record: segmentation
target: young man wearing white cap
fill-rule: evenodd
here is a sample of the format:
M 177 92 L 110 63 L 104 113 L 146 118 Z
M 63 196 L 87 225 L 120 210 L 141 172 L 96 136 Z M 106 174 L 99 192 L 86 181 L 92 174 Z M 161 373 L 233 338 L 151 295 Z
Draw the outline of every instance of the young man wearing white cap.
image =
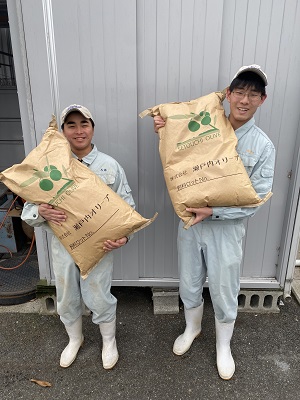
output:
M 259 208 L 219 207 L 205 207 L 201 208 L 186 208 L 195 215 L 194 225 L 186 231 L 181 220 L 179 224 L 177 245 L 178 249 L 179 274 L 180 282 L 179 288 L 184 307 L 186 326 L 184 333 L 175 340 L 173 351 L 176 355 L 181 355 L 188 351 L 194 340 L 200 334 L 204 303 L 202 296 L 203 286 L 207 276 L 210 293 L 215 315 L 217 364 L 218 372 L 221 378 L 227 380 L 231 378 L 235 371 L 235 363 L 231 354 L 230 343 L 233 333 L 235 321 L 237 315 L 238 297 L 240 286 L 240 267 L 242 259 L 242 241 L 245 231 L 243 220 L 254 215 Z M 258 65 L 243 66 L 235 75 L 226 93 L 226 97 L 230 105 L 230 114 L 228 118 L 238 139 L 237 151 L 242 160 L 254 188 L 261 199 L 271 190 L 273 181 L 275 157 L 275 149 L 267 135 L 255 125 L 254 115 L 258 107 L 262 105 L 267 97 L 265 87 L 268 83 L 266 75 Z M 164 126 L 165 122 L 159 115 L 153 118 L 155 131 Z
M 117 299 L 110 293 L 113 267 L 113 257 L 112 250 L 122 247 L 127 243 L 128 238 L 124 237 L 115 241 L 107 240 L 104 244 L 104 250 L 108 253 L 90 273 L 84 281 L 80 276 L 80 272 L 72 258 L 54 234 L 52 240 L 52 258 L 56 284 L 57 310 L 69 336 L 69 343 L 61 354 L 60 363 L 61 367 L 68 367 L 73 363 L 84 340 L 82 332 L 82 302 L 91 310 L 93 322 L 99 325 L 102 338 L 102 362 L 105 369 L 112 369 L 118 360 L 118 353 L 115 336 L 116 328 L 116 309 Z M 105 183 L 125 200 L 128 204 L 134 208 L 135 204 L 123 169 L 115 159 L 98 151 L 92 140 L 94 133 L 94 120 L 89 110 L 84 106 L 73 104 L 63 110 L 61 117 L 61 128 L 70 145 L 74 157 L 84 164 L 102 179 Z M 25 203 L 21 218 L 33 226 L 45 226 L 50 230 L 47 224 L 47 220 L 59 225 L 67 219 L 64 212 L 56 209 L 47 203 L 38 205 Z

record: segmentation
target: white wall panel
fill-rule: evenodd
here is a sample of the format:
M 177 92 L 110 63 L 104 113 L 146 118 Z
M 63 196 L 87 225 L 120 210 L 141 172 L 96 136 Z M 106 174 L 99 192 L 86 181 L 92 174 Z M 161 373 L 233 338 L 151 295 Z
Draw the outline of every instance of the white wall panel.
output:
M 299 79 L 296 75 L 299 68 L 299 20 L 299 8 L 296 1 L 238 0 L 234 1 L 180 1 L 138 2 L 138 99 L 139 111 L 157 104 L 172 101 L 185 101 L 226 87 L 239 66 L 254 63 L 260 64 L 267 72 L 270 83 L 267 89 L 268 99 L 255 116 L 257 123 L 272 139 L 277 149 L 276 175 L 274 185 L 274 196 L 253 218 L 246 222 L 247 232 L 244 248 L 244 260 L 241 273 L 244 279 L 257 279 L 272 278 L 276 280 L 279 276 L 278 259 L 288 189 L 290 182 L 287 176 L 292 167 L 293 152 L 299 119 L 299 111 L 296 106 L 291 113 L 292 104 L 299 104 Z M 165 221 L 159 220 L 153 228 L 155 237 L 159 236 L 161 240 L 151 241 L 149 232 L 143 232 L 144 253 L 140 248 L 141 257 L 151 252 L 145 259 L 148 264 L 155 263 L 152 269 L 144 267 L 144 271 L 154 271 L 159 262 L 159 270 L 166 276 L 167 271 L 173 271 L 172 277 L 176 276 L 177 265 L 176 260 L 176 217 L 169 213 L 169 200 L 165 187 L 162 195 L 160 176 L 161 172 L 160 160 L 149 152 L 157 151 L 158 141 L 153 136 L 152 121 L 143 120 L 139 125 L 139 151 L 143 154 L 147 151 L 147 156 L 141 158 L 139 165 L 140 177 L 139 183 L 140 203 L 151 207 L 151 198 L 146 198 L 147 186 L 153 194 L 154 203 Z M 150 244 L 157 256 L 152 256 L 152 251 L 145 247 Z M 148 171 L 158 174 L 155 179 Z M 225 101 L 225 107 L 228 111 L 228 106 Z M 287 129 L 287 114 L 289 120 Z
M 114 279 L 116 284 L 177 285 L 177 256 L 176 243 L 178 219 L 173 210 L 165 184 L 158 152 L 158 139 L 153 130 L 152 118 L 138 119 L 138 113 L 156 104 L 174 101 L 186 101 L 226 87 L 239 66 L 257 62 L 267 72 L 270 84 L 267 88 L 268 98 L 256 115 L 256 122 L 271 138 L 277 150 L 274 196 L 247 224 L 242 279 L 245 283 L 252 281 L 253 286 L 283 285 L 286 265 L 277 263 L 286 259 L 281 252 L 288 251 L 288 245 L 281 246 L 288 233 L 281 230 L 287 226 L 286 215 L 290 218 L 288 193 L 297 193 L 297 188 L 290 188 L 292 180 L 288 178 L 289 171 L 299 167 L 296 140 L 299 129 L 300 77 L 300 7 L 297 0 L 87 0 L 28 0 L 24 1 L 14 0 L 21 10 L 20 30 L 23 29 L 26 46 L 26 58 L 23 62 L 28 68 L 30 93 L 26 93 L 32 101 L 32 128 L 36 144 L 40 141 L 51 114 L 72 103 L 84 104 L 91 109 L 96 121 L 95 142 L 100 149 L 116 158 L 125 168 L 140 213 L 148 217 L 158 210 L 159 216 L 154 223 L 136 235 L 135 239 L 117 257 Z
M 71 1 L 45 0 L 41 1 L 31 0 L 22 3 L 17 2 L 20 6 L 26 45 L 26 53 L 31 93 L 36 142 L 40 142 L 42 135 L 46 129 L 53 113 L 59 117 L 61 109 L 72 103 L 85 104 L 93 114 L 96 124 L 94 140 L 98 148 L 116 158 L 124 168 L 135 198 L 137 197 L 138 176 L 137 169 L 137 135 L 136 50 L 136 1 L 129 0 L 125 2 L 113 1 Z M 137 241 L 133 241 L 130 245 L 116 255 L 115 279 L 130 280 L 138 278 L 138 256 Z
M 173 101 L 185 101 L 202 95 L 207 91 L 212 91 L 217 86 L 220 57 L 220 43 L 222 24 L 223 1 L 196 1 L 192 0 L 184 1 L 137 1 L 137 24 L 138 76 L 137 88 L 138 92 L 138 112 L 157 104 Z M 158 211 L 159 216 L 155 224 L 139 234 L 139 246 L 140 276 L 144 278 L 166 278 L 169 282 L 178 277 L 177 268 L 177 254 L 176 243 L 178 219 L 173 210 L 169 196 L 165 186 L 158 150 L 158 140 L 153 130 L 153 122 L 150 117 L 138 122 L 139 176 L 139 208 L 145 210 Z

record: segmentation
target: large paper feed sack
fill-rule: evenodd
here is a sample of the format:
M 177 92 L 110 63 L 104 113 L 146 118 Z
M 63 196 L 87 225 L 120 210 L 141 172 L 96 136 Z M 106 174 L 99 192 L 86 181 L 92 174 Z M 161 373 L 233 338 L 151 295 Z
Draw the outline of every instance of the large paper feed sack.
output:
M 175 211 L 185 224 L 185 229 L 190 226 L 194 218 L 186 209 L 187 207 L 224 206 L 234 206 L 255 207 L 264 203 L 272 194 L 271 191 L 263 200 L 258 196 L 253 187 L 242 162 L 236 150 L 237 138 L 233 129 L 225 114 L 222 103 L 225 97 L 225 91 L 221 92 L 214 92 L 206 96 L 187 102 L 161 104 L 141 112 L 139 117 L 160 115 L 166 122 L 164 127 L 159 130 L 159 151 L 167 187 Z
M 60 226 L 50 223 L 50 227 L 70 254 L 80 269 L 82 277 L 85 278 L 91 270 L 101 259 L 105 254 L 103 248 L 104 241 L 108 239 L 115 240 L 129 235 L 147 226 L 155 219 L 156 215 L 151 219 L 144 218 L 130 206 L 98 177 L 95 173 L 72 157 L 70 146 L 64 135 L 58 132 L 55 120 L 52 120 L 39 145 L 31 151 L 21 164 L 17 164 L 4 171 L 0 175 L 0 180 L 9 188 L 27 201 L 36 204 L 47 203 L 65 211 L 68 219 Z

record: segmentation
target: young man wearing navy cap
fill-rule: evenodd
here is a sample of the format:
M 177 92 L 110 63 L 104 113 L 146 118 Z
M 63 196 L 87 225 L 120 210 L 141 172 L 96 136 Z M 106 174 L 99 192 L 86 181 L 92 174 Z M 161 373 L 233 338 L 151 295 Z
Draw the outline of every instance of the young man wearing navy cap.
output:
M 57 237 L 53 234 L 51 247 L 53 267 L 55 278 L 57 301 L 57 310 L 61 320 L 64 324 L 69 337 L 69 343 L 61 354 L 60 363 L 61 367 L 68 367 L 73 363 L 82 344 L 84 339 L 82 332 L 82 301 L 91 310 L 93 323 L 99 325 L 102 338 L 102 361 L 104 369 L 112 369 L 117 362 L 119 357 L 115 338 L 116 326 L 116 309 L 117 299 L 110 293 L 113 267 L 113 257 L 112 250 L 122 247 L 127 243 L 128 238 L 124 237 L 115 241 L 107 240 L 104 244 L 104 249 L 107 254 L 89 274 L 87 278 L 83 280 L 80 276 L 80 272 L 71 256 L 66 250 Z M 116 160 L 109 156 L 100 152 L 92 142 L 94 131 L 94 120 L 89 110 L 84 106 L 73 104 L 63 110 L 61 116 L 61 128 L 70 145 L 74 157 L 88 167 L 104 181 L 107 185 L 124 199 L 128 204 L 134 208 L 135 204 L 123 169 Z M 59 225 L 67 219 L 64 211 L 58 210 L 47 204 L 36 205 L 29 203 L 25 203 L 21 218 L 31 226 L 43 226 L 52 233 L 46 221 Z
M 179 223 L 177 244 L 178 252 L 179 276 L 180 282 L 179 286 L 180 296 L 183 302 L 186 327 L 184 333 L 174 341 L 173 352 L 177 355 L 182 355 L 188 351 L 194 340 L 200 333 L 204 306 L 202 296 L 203 286 L 208 276 L 208 283 L 215 316 L 217 367 L 221 379 L 230 380 L 235 371 L 235 364 L 231 352 L 230 344 L 237 315 L 238 297 L 240 286 L 240 268 L 242 260 L 242 242 L 245 232 L 243 220 L 254 215 L 260 207 L 254 208 L 224 207 L 203 207 L 201 208 L 187 208 L 187 211 L 194 213 L 195 219 L 192 227 L 187 230 L 183 228 L 183 221 Z M 266 134 L 255 125 L 254 114 L 266 99 L 267 76 L 257 64 L 241 67 L 235 75 L 227 91 L 226 96 L 230 106 L 230 114 L 228 118 L 234 130 L 238 140 L 237 151 L 242 160 L 253 186 L 259 196 L 263 198 L 272 188 L 275 162 L 275 148 Z M 153 118 L 155 131 L 164 126 L 165 122 L 159 115 Z

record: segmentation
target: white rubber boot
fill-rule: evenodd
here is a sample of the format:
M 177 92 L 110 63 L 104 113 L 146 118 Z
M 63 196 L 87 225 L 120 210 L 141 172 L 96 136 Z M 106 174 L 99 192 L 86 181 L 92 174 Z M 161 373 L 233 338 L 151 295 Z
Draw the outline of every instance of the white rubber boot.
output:
M 78 352 L 83 343 L 84 339 L 82 332 L 82 317 L 80 317 L 70 326 L 65 326 L 67 332 L 69 337 L 69 343 L 63 351 L 61 355 L 60 362 L 60 366 L 65 368 L 70 366 L 76 358 Z
M 184 308 L 184 311 L 186 323 L 186 327 L 184 333 L 179 336 L 175 341 L 173 347 L 173 352 L 177 355 L 182 355 L 188 351 L 192 344 L 195 338 L 198 337 L 201 331 L 201 325 L 203 314 L 204 302 L 199 306 L 194 308 L 188 309 Z
M 103 344 L 102 351 L 102 360 L 104 369 L 112 369 L 118 361 L 119 356 L 117 348 L 115 335 L 116 333 L 116 318 L 112 321 L 107 323 L 103 323 L 99 324 L 100 330 L 102 337 Z
M 231 379 L 235 371 L 235 363 L 232 356 L 230 347 L 230 343 L 233 333 L 235 321 L 228 323 L 220 323 L 215 317 L 216 335 L 216 343 L 217 365 L 218 373 L 222 379 L 227 380 Z

